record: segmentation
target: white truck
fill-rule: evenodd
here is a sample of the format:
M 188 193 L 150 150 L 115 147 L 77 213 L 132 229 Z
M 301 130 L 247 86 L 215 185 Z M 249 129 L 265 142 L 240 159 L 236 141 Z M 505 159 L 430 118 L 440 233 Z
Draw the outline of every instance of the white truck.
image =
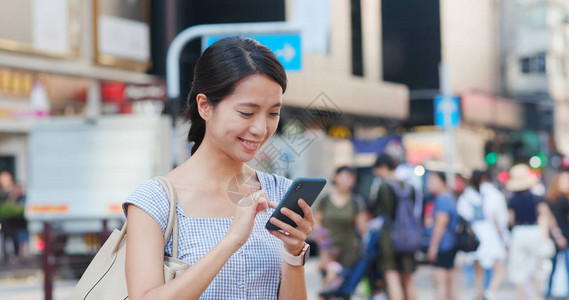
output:
M 39 254 L 45 245 L 43 238 L 43 223 L 48 221 L 59 236 L 56 240 L 59 251 L 66 257 L 92 255 L 101 243 L 100 233 L 103 229 L 103 220 L 108 220 L 107 228 L 110 232 L 115 228 L 121 226 L 124 220 L 121 204 L 135 189 L 141 182 L 154 176 L 167 173 L 172 168 L 172 133 L 171 118 L 164 116 L 115 115 L 117 116 L 104 116 L 92 121 L 83 118 L 55 117 L 39 121 L 34 125 L 29 142 L 30 172 L 25 214 L 30 232 L 30 250 L 32 254 Z

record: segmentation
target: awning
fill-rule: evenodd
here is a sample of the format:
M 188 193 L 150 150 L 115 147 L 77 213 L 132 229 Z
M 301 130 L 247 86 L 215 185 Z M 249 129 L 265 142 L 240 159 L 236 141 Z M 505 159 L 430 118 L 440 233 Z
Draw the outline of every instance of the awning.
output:
M 407 119 L 409 115 L 409 91 L 405 85 L 372 80 L 353 76 L 339 76 L 331 72 L 304 72 L 300 73 L 288 73 L 288 88 L 284 96 L 284 105 L 305 108 L 310 107 L 313 102 L 318 100 L 324 94 L 330 103 L 342 112 L 352 114 L 403 120 Z
M 463 117 L 465 121 L 483 125 L 500 127 L 510 129 L 518 129 L 522 128 L 524 124 L 523 117 L 524 112 L 522 104 L 508 99 L 480 93 L 466 93 L 461 95 L 461 101 Z

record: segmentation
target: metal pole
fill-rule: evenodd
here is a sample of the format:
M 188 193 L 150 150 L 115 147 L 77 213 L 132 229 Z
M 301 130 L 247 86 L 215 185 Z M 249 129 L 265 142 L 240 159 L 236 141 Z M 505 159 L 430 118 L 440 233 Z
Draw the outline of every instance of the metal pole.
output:
M 52 300 L 53 298 L 52 291 L 53 293 L 53 265 L 54 261 L 53 250 L 53 246 L 52 229 L 50 224 L 47 220 L 44 223 L 44 241 L 45 245 L 43 255 L 42 266 L 44 274 L 44 300 Z
M 446 175 L 448 187 L 454 190 L 455 188 L 455 169 L 454 165 L 455 147 L 455 142 L 454 129 L 452 126 L 452 116 L 450 110 L 444 110 L 444 121 L 445 143 L 447 167 L 446 170 Z M 441 95 L 444 97 L 443 101 L 451 101 L 446 98 L 452 96 L 450 80 L 450 76 L 449 72 L 448 67 L 445 62 L 441 62 L 439 66 L 439 70 Z
M 284 33 L 299 32 L 299 29 L 285 22 L 258 22 L 254 23 L 213 24 L 198 25 L 189 27 L 178 34 L 171 43 L 167 53 L 166 68 L 167 91 L 170 100 L 174 107 L 180 96 L 180 81 L 179 83 L 180 72 L 179 59 L 184 46 L 191 40 L 205 36 L 212 35 L 245 35 L 265 33 Z M 177 151 L 177 125 L 176 121 L 177 113 L 177 108 L 173 108 L 173 121 L 172 148 L 173 166 L 179 165 Z
M 110 236 L 110 232 L 108 228 L 108 221 L 107 219 L 103 219 L 102 222 L 102 230 L 100 236 L 100 246 L 102 246 L 108 238 Z

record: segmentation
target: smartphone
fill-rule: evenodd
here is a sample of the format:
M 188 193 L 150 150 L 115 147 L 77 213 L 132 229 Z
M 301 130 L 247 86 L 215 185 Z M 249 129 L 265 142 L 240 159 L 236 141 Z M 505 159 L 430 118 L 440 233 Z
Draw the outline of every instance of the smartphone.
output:
M 273 213 L 271 217 L 274 217 L 294 227 L 297 227 L 296 223 L 286 216 L 281 213 L 281 208 L 285 207 L 304 217 L 302 209 L 298 204 L 298 200 L 302 198 L 310 207 L 312 205 L 326 184 L 326 178 L 306 178 L 298 178 L 294 180 L 283 198 Z M 279 230 L 281 229 L 268 221 L 265 227 L 269 230 Z

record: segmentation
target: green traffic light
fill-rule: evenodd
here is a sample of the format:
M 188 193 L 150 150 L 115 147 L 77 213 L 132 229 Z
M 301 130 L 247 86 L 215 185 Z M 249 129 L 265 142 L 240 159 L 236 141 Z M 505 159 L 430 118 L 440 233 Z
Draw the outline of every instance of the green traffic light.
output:
M 491 152 L 486 155 L 485 160 L 488 165 L 492 165 L 496 164 L 498 158 L 498 154 L 494 152 Z

